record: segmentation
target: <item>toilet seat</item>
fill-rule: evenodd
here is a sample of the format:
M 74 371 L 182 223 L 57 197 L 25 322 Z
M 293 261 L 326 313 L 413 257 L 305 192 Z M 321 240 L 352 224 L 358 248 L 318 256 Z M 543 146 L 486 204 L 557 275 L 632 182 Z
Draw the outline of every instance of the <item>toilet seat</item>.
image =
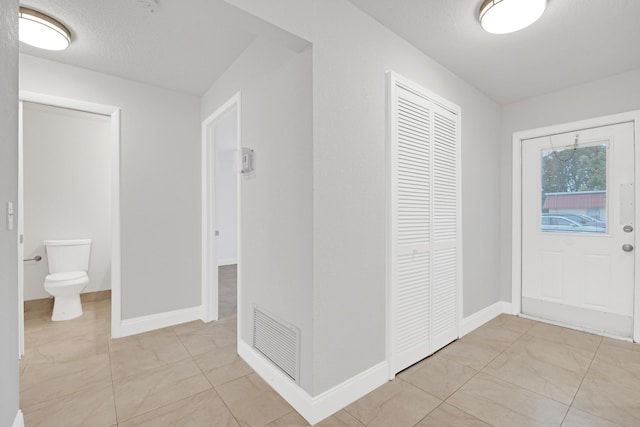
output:
M 73 271 L 69 272 L 66 272 L 50 274 L 45 277 L 45 286 L 48 286 L 52 288 L 73 285 L 80 284 L 88 282 L 88 274 L 84 271 Z

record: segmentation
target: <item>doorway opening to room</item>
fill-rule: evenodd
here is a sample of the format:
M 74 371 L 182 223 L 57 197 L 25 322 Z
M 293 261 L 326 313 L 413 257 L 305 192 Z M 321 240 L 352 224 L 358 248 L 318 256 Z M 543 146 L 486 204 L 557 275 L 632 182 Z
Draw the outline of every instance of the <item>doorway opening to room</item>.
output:
M 639 156 L 636 137 L 639 129 L 639 112 L 633 112 L 516 133 L 514 137 L 513 247 L 513 300 L 515 313 L 572 328 L 636 341 L 640 340 L 640 286 L 636 271 L 639 260 L 635 236 L 638 223 L 638 177 L 635 169 Z
M 202 135 L 202 201 L 203 240 L 202 245 L 202 285 L 203 321 L 208 322 L 236 317 L 240 319 L 238 302 L 240 293 L 240 216 L 241 209 L 240 150 L 240 94 L 236 94 L 203 122 Z
M 88 340 L 91 334 L 99 334 L 106 339 L 119 336 L 120 316 L 119 159 L 120 129 L 120 110 L 114 107 L 30 93 L 21 93 L 19 108 L 19 193 L 18 208 L 19 350 L 26 371 L 32 363 L 35 368 L 40 367 L 37 355 L 49 360 L 64 360 L 67 340 Z

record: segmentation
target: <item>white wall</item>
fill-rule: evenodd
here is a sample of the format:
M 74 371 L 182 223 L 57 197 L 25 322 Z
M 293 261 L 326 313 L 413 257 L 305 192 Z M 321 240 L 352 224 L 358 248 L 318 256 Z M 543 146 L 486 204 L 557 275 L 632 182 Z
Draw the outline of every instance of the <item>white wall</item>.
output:
M 312 29 L 309 24 L 312 18 L 312 12 L 313 0 L 271 0 L 267 1 L 245 0 L 224 0 L 243 10 L 248 10 L 252 13 L 277 27 L 284 29 L 288 32 L 308 41 L 312 41 Z
M 18 27 L 18 0 L 2 0 L 0 4 L 0 49 L 2 60 L 0 60 L 0 124 L 0 208 L 2 213 L 0 223 L 0 426 L 12 426 L 19 409 L 18 323 L 17 251 L 17 228 L 8 231 L 5 224 L 6 203 L 11 200 L 17 208 L 18 166 Z
M 318 394 L 385 360 L 385 218 L 386 206 L 385 165 L 386 107 L 385 72 L 392 70 L 420 84 L 429 90 L 461 106 L 463 266 L 464 315 L 469 315 L 499 300 L 499 233 L 500 175 L 499 106 L 491 100 L 345 0 L 314 1 L 315 17 L 313 33 L 314 59 L 314 393 Z
M 312 207 L 311 50 L 305 50 L 300 54 L 257 38 L 229 69 L 225 75 L 211 87 L 202 100 L 202 114 L 205 118 L 237 91 L 241 91 L 241 145 L 255 149 L 256 167 L 255 176 L 242 179 L 241 292 L 243 297 L 239 303 L 242 324 L 241 339 L 252 345 L 252 306 L 255 304 L 301 329 L 301 387 L 311 394 L 312 387 L 312 252 Z
M 237 112 L 234 107 L 214 124 L 214 139 L 216 146 L 216 210 L 217 230 L 219 231 L 217 251 L 218 265 L 229 265 L 237 263 L 237 174 L 235 168 L 235 159 L 237 148 L 237 121 L 236 116 Z
M 286 7 L 286 1 L 271 1 L 269 12 L 264 11 L 261 0 L 225 0 L 305 38 L 310 35 L 313 46 L 313 394 L 318 394 L 385 360 L 385 213 L 386 209 L 385 164 L 386 107 L 385 72 L 393 70 L 462 107 L 462 178 L 464 282 L 464 315 L 468 316 L 500 299 L 500 216 L 500 110 L 497 104 L 345 0 L 313 0 L 311 13 Z M 291 22 L 308 23 L 312 29 L 302 29 Z
M 203 120 L 214 112 L 242 88 L 261 78 L 275 69 L 294 56 L 296 52 L 261 38 L 256 38 L 228 69 L 205 93 L 201 99 L 201 116 Z
M 121 107 L 121 153 L 120 190 L 122 253 L 122 317 L 126 319 L 201 305 L 200 255 L 200 98 L 160 88 L 42 59 L 20 55 L 20 90 Z
M 632 71 L 591 82 L 515 103 L 502 107 L 502 130 L 501 134 L 502 148 L 501 170 L 502 174 L 501 225 L 501 300 L 510 301 L 512 285 L 511 275 L 512 223 L 511 217 L 512 191 L 512 138 L 513 132 L 624 112 L 640 109 L 640 68 Z
M 43 241 L 50 239 L 67 239 L 92 238 L 89 272 L 90 281 L 83 293 L 110 289 L 111 240 L 110 217 L 111 176 L 110 163 L 110 117 L 95 114 L 25 102 L 23 109 L 24 219 L 24 254 L 27 259 L 39 255 L 43 257 L 41 262 L 24 262 L 24 299 L 29 300 L 50 297 L 44 288 L 44 278 L 48 273 L 47 258 Z

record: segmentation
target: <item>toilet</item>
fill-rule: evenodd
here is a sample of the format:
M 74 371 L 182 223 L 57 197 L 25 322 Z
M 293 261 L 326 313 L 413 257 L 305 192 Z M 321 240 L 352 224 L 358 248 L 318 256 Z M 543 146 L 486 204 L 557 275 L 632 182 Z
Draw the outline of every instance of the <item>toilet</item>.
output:
M 80 239 L 76 240 L 44 240 L 48 262 L 49 274 L 45 278 L 44 287 L 47 292 L 54 297 L 54 305 L 51 321 L 58 321 L 69 320 L 81 316 L 83 312 L 80 297 L 80 293 L 89 282 L 88 273 L 91 239 Z

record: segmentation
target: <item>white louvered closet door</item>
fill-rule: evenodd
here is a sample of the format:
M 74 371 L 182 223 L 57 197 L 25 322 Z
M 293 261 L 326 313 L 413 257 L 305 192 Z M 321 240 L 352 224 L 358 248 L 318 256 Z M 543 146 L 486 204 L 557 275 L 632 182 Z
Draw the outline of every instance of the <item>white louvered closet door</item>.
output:
M 422 98 L 399 87 L 394 101 L 396 122 L 393 132 L 391 151 L 396 165 L 392 170 L 392 203 L 393 207 L 392 236 L 394 243 L 392 247 L 392 281 L 396 285 L 392 296 L 395 316 L 392 321 L 394 330 L 394 366 L 398 366 L 397 372 L 425 357 L 431 346 L 428 331 L 430 327 L 431 226 L 430 213 L 432 208 L 431 193 L 431 115 L 430 105 Z
M 459 210 L 458 195 L 459 187 L 457 118 L 455 114 L 439 106 L 433 106 L 433 208 L 432 212 L 433 224 L 432 267 L 432 297 L 431 302 L 432 324 L 431 329 L 432 353 L 458 338 L 458 232 Z
M 392 77 L 390 123 L 390 195 L 391 201 L 389 234 L 390 294 L 390 352 L 392 375 L 422 359 L 458 337 L 457 283 L 458 257 L 457 251 L 458 229 L 458 144 L 456 115 L 434 103 L 414 88 L 402 84 Z

